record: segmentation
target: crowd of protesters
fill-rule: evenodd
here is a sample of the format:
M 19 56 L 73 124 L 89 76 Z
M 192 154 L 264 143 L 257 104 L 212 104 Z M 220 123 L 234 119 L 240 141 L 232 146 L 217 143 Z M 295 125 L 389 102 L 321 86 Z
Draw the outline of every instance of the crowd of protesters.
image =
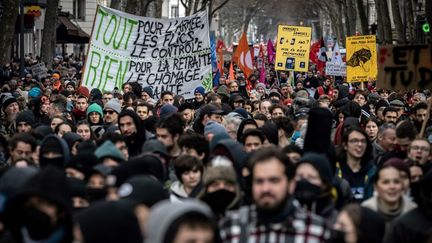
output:
M 109 92 L 79 86 L 81 65 L 72 59 L 58 57 L 45 78 L 33 77 L 30 66 L 35 61 L 28 58 L 25 78 L 19 78 L 17 63 L 6 64 L 0 74 L 1 87 L 0 166 L 0 242 L 145 242 L 149 243 L 228 242 L 430 242 L 432 238 L 432 173 L 430 169 L 432 128 L 427 115 L 429 91 L 396 92 L 389 90 L 376 90 L 373 83 L 349 84 L 340 77 L 323 76 L 314 70 L 306 73 L 268 72 L 265 83 L 258 82 L 259 70 L 246 79 L 241 72 L 236 72 L 236 80 L 228 80 L 223 74 L 213 91 L 208 92 L 202 87 L 195 87 L 193 100 L 185 100 L 182 96 L 165 91 L 155 98 L 152 89 L 131 81 Z

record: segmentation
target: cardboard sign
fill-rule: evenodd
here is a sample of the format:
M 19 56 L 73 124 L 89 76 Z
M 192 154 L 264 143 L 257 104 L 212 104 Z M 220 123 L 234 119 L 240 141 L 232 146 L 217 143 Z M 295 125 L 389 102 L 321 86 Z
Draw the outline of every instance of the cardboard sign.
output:
M 47 70 L 47 69 L 44 63 L 38 63 L 31 66 L 32 75 L 35 77 L 41 78 L 45 78 L 48 75 Z
M 277 46 L 276 51 L 276 55 L 275 70 L 281 70 L 305 72 L 309 71 L 308 70 L 310 45 L 311 37 L 311 27 L 288 26 L 284 25 L 279 25 L 278 30 Z
M 429 89 L 432 89 L 432 44 L 427 45 L 385 45 L 380 47 L 379 52 L 379 73 L 377 87 L 378 88 L 393 90 Z
M 326 75 L 337 76 L 346 76 L 346 65 L 345 63 L 341 63 L 327 62 L 326 65 L 326 69 L 325 71 Z
M 377 77 L 378 72 L 377 68 L 376 35 L 367 35 L 365 36 L 357 36 L 347 37 L 346 41 L 347 53 L 346 57 L 347 75 L 347 82 L 360 82 L 375 81 Z
M 161 19 L 141 17 L 104 7 L 99 5 L 96 15 L 82 81 L 82 85 L 92 88 L 98 88 L 103 91 L 112 90 L 126 82 L 139 82 L 144 87 L 151 86 L 157 98 L 165 89 L 175 94 L 182 95 L 187 99 L 193 97 L 193 90 L 198 86 L 202 86 L 209 91 L 212 87 L 211 57 L 208 18 L 207 12 L 203 11 L 187 17 L 172 19 Z

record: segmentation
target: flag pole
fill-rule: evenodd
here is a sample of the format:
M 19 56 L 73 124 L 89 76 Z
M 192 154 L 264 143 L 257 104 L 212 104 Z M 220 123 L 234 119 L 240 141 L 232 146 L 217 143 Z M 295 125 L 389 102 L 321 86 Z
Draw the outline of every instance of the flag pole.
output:
M 432 97 L 430 97 L 428 101 L 427 111 L 425 119 L 423 121 L 420 133 L 419 132 L 419 137 L 422 138 L 424 134 L 426 127 L 428 121 L 430 117 L 430 112 L 432 104 Z

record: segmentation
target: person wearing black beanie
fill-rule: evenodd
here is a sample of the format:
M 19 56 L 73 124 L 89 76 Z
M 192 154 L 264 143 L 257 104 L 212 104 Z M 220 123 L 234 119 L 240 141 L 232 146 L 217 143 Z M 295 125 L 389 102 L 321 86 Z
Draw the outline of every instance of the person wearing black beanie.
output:
M 34 119 L 33 113 L 30 111 L 22 111 L 18 113 L 18 114 L 15 121 L 17 130 L 17 133 L 30 133 L 35 122 Z

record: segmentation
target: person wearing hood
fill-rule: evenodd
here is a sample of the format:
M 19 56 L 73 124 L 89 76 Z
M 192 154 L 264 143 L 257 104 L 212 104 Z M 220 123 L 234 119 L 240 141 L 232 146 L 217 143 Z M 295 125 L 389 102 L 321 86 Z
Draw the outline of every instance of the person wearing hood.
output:
M 15 242 L 62 242 L 66 243 L 72 241 L 72 218 L 71 214 L 72 202 L 70 190 L 63 172 L 53 167 L 49 166 L 30 178 L 21 188 L 13 198 L 7 203 L 5 213 L 5 225 L 11 232 Z
M 74 227 L 74 240 L 77 242 L 93 242 L 116 243 L 120 242 L 129 243 L 143 243 L 143 232 L 141 231 L 139 222 L 133 209 L 128 203 L 122 202 L 102 202 L 85 210 L 77 215 L 77 221 Z
M 204 167 L 202 161 L 193 156 L 187 155 L 181 155 L 174 160 L 174 171 L 178 181 L 173 182 L 170 187 L 170 200 L 173 202 L 180 202 L 190 197 L 196 197 L 198 192 L 200 191 L 201 185 L 202 176 L 204 171 Z
M 141 120 L 135 112 L 130 110 L 126 109 L 119 114 L 118 122 L 120 131 L 123 136 L 124 136 L 126 140 L 126 144 L 128 148 L 129 156 L 135 156 L 140 154 L 142 146 L 146 140 L 146 135 L 144 127 Z
M 216 243 L 220 242 L 218 234 L 218 228 L 210 208 L 203 203 L 195 200 L 188 200 L 182 203 L 172 203 L 167 200 L 165 200 L 153 206 L 149 216 L 145 234 L 145 243 L 200 242 L 211 242 Z
M 223 217 L 228 210 L 237 209 L 240 203 L 242 196 L 242 192 L 239 185 L 237 181 L 237 177 L 235 171 L 232 166 L 218 165 L 207 168 L 205 172 L 203 178 L 203 186 L 201 191 L 198 196 L 199 199 L 207 204 L 212 210 L 214 214 L 218 217 Z
M 296 183 L 293 193 L 294 197 L 298 200 L 303 207 L 312 212 L 324 218 L 331 225 L 336 221 L 337 213 L 333 202 L 335 198 L 332 194 L 335 182 L 333 172 L 329 161 L 324 154 L 320 154 L 312 152 L 309 152 L 304 154 L 302 158 L 297 162 L 296 167 L 295 179 Z
M 15 125 L 15 118 L 16 118 L 19 111 L 19 108 L 18 103 L 15 97 L 10 94 L 4 95 L 1 101 L 2 103 L 2 109 L 4 116 L 2 117 L 4 122 L 3 123 L 0 127 L 0 133 L 1 133 L 6 136 L 12 136 L 16 129 Z
M 39 157 L 39 163 L 41 168 L 45 167 L 49 165 L 63 170 L 64 166 L 69 162 L 70 156 L 70 152 L 67 143 L 63 139 L 51 134 L 45 137 L 42 141 L 40 146 Z

